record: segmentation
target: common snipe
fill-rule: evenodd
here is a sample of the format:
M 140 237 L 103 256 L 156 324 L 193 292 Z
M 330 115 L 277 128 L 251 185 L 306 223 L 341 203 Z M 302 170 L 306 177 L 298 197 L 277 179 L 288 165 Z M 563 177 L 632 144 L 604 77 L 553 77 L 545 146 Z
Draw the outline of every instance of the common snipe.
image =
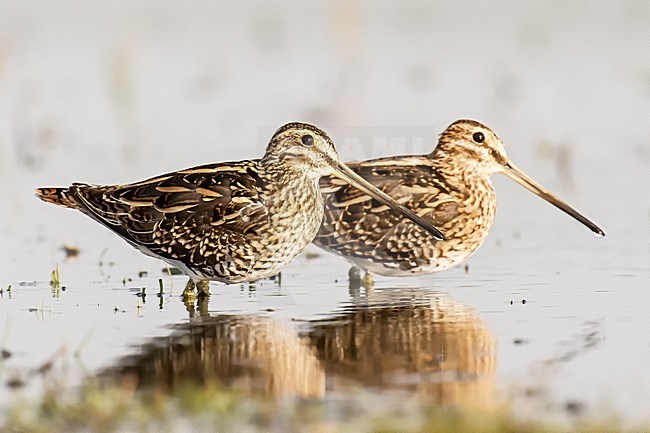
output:
M 320 181 L 326 208 L 323 224 L 315 240 L 316 245 L 343 256 L 355 266 L 371 273 L 390 276 L 401 276 L 430 273 L 446 269 L 465 260 L 479 248 L 485 240 L 492 225 L 496 209 L 496 197 L 490 178 L 493 173 L 502 173 L 581 222 L 599 236 L 604 236 L 604 232 L 592 222 L 535 182 L 510 162 L 501 139 L 488 127 L 472 120 L 457 120 L 441 134 L 438 145 L 431 154 L 390 157 L 350 163 L 349 167 L 367 180 L 441 229 L 448 239 L 440 241 L 432 238 L 419 228 L 405 223 L 398 217 L 390 213 L 386 207 L 365 194 L 332 177 L 325 177 Z
M 340 161 L 330 137 L 318 128 L 305 123 L 289 123 L 275 132 L 262 159 L 204 165 L 162 175 L 133 184 L 104 186 L 76 183 L 67 188 L 37 188 L 37 196 L 44 201 L 79 210 L 119 235 L 143 253 L 164 260 L 190 276 L 189 288 L 196 281 L 205 292 L 207 279 L 228 283 L 250 282 L 277 274 L 295 258 L 315 237 L 323 219 L 323 202 L 318 183 L 321 176 L 330 175 L 350 184 L 394 210 L 399 214 L 424 227 L 420 234 L 429 233 L 439 238 L 444 237 L 429 221 L 425 221 L 361 178 Z

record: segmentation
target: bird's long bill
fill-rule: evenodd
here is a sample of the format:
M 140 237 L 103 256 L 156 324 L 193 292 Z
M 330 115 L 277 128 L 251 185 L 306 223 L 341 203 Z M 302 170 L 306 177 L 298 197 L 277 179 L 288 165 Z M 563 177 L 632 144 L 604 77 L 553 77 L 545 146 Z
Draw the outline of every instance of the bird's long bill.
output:
M 348 166 L 341 162 L 338 162 L 333 175 L 346 182 L 387 206 L 396 212 L 407 218 L 416 224 L 422 227 L 432 234 L 435 239 L 442 240 L 446 239 L 442 233 L 431 223 L 423 219 L 401 204 L 396 201 L 350 169 Z
M 524 187 L 574 218 L 586 226 L 598 236 L 605 236 L 605 232 L 594 223 L 574 209 L 566 203 L 544 188 L 529 177 L 522 171 L 510 163 L 505 165 L 505 174 L 510 178 Z

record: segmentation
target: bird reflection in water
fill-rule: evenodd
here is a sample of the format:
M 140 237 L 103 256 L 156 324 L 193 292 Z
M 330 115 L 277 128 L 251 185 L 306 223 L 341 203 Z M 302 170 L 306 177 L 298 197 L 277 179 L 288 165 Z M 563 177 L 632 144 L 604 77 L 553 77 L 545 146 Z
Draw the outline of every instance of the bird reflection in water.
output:
M 143 345 L 140 353 L 126 358 L 102 374 L 132 385 L 139 389 L 154 389 L 172 393 L 182 385 L 206 386 L 212 383 L 226 386 L 244 393 L 278 397 L 322 398 L 329 392 L 339 392 L 362 387 L 378 392 L 399 389 L 420 396 L 440 405 L 485 408 L 493 405 L 496 358 L 494 337 L 472 309 L 453 300 L 448 295 L 417 289 L 383 289 L 352 300 L 327 315 L 326 319 L 288 322 L 277 320 L 269 315 L 202 315 L 187 324 L 177 326 L 170 336 L 153 340 Z
M 193 386 L 223 385 L 247 393 L 259 393 L 275 397 L 295 395 L 305 397 L 321 397 L 325 392 L 325 374 L 313 350 L 301 341 L 294 331 L 281 322 L 265 316 L 243 315 L 218 315 L 210 317 L 203 316 L 187 324 L 176 326 L 174 332 L 168 337 L 155 339 L 143 345 L 140 353 L 123 359 L 116 366 L 101 375 L 117 376 L 127 386 L 135 385 L 138 389 L 152 389 L 172 393 L 186 385 Z

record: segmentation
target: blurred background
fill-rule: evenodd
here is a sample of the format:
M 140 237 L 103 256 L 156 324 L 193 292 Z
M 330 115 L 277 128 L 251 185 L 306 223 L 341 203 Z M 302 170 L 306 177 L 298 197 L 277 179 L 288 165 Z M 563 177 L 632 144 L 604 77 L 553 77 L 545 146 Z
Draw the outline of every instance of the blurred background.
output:
M 315 123 L 331 134 L 344 161 L 405 153 L 430 153 L 440 132 L 457 118 L 472 118 L 489 125 L 501 136 L 514 162 L 605 228 L 609 235 L 625 239 L 624 252 L 650 250 L 650 26 L 650 3 L 643 0 L 526 3 L 518 2 L 425 1 L 391 2 L 336 1 L 320 2 L 173 2 L 92 1 L 28 2 L 0 1 L 0 184 L 5 200 L 0 226 L 16 227 L 28 215 L 45 225 L 54 214 L 60 223 L 77 225 L 78 216 L 44 207 L 31 196 L 34 187 L 84 181 L 92 183 L 130 182 L 197 164 L 261 157 L 272 132 L 284 123 L 297 120 Z M 537 218 L 574 229 L 561 215 L 507 180 L 496 177 L 502 215 L 523 215 L 511 223 L 497 217 L 497 225 L 523 230 Z M 564 236 L 563 232 L 550 232 L 552 240 Z
M 404 153 L 430 153 L 444 127 L 460 118 L 472 118 L 488 125 L 502 137 L 512 161 L 606 229 L 607 237 L 596 241 L 584 228 L 513 183 L 498 177 L 499 214 L 490 239 L 469 263 L 474 275 L 455 270 L 436 278 L 406 279 L 396 283 L 447 291 L 486 320 L 496 339 L 497 355 L 489 360 L 491 382 L 495 373 L 501 390 L 509 377 L 526 377 L 532 365 L 548 357 L 568 334 L 582 338 L 587 321 L 599 319 L 609 334 L 609 342 L 554 377 L 556 396 L 584 389 L 593 401 L 611 401 L 626 414 L 640 413 L 628 393 L 632 383 L 639 395 L 650 396 L 648 323 L 644 309 L 650 273 L 650 2 L 642 0 L 519 2 L 431 1 L 240 1 L 0 1 L 0 191 L 3 196 L 0 223 L 0 286 L 36 280 L 32 295 L 0 306 L 15 315 L 12 341 L 31 363 L 30 354 L 51 353 L 60 340 L 51 335 L 48 349 L 30 347 L 27 341 L 60 326 L 72 342 L 82 338 L 65 321 L 86 320 L 95 313 L 52 300 L 51 309 L 66 314 L 32 330 L 21 325 L 21 314 L 47 292 L 50 269 L 59 264 L 71 288 L 96 280 L 95 261 L 105 253 L 125 274 L 113 273 L 115 282 L 143 268 L 160 270 L 160 264 L 140 255 L 91 221 L 73 212 L 48 207 L 33 197 L 34 187 L 67 185 L 74 181 L 120 184 L 199 164 L 261 157 L 273 131 L 290 120 L 312 122 L 331 134 L 344 161 Z M 126 352 L 113 338 L 165 335 L 161 327 L 185 316 L 185 311 L 168 311 L 142 329 L 106 327 L 96 338 L 112 349 L 89 356 L 92 368 Z M 336 308 L 348 295 L 316 285 L 316 302 L 296 287 L 284 308 L 311 302 L 300 314 L 311 315 Z M 325 257 L 316 275 L 346 279 L 347 267 L 341 259 Z M 541 308 L 500 315 L 509 300 L 538 298 Z M 541 322 L 549 336 L 523 352 L 512 345 L 515 338 L 537 338 Z M 77 245 L 83 253 L 77 264 L 66 261 L 60 245 Z M 248 308 L 242 297 L 230 307 L 242 312 Z M 295 266 L 292 272 L 302 286 L 307 280 Z M 593 382 L 606 369 L 613 376 Z M 110 295 L 85 291 L 80 297 Z M 226 288 L 222 305 L 230 306 Z
M 298 120 L 317 123 L 334 137 L 343 159 L 350 160 L 400 153 L 429 153 L 443 128 L 458 118 L 474 118 L 492 127 L 502 137 L 514 161 L 550 187 L 573 188 L 581 209 L 611 230 L 617 222 L 597 213 L 625 191 L 642 188 L 637 196 L 647 204 L 650 155 L 650 109 L 649 2 L 641 0 L 524 3 L 520 2 L 425 1 L 391 2 L 336 1 L 320 2 L 151 2 L 43 1 L 27 2 L 2 0 L 0 6 L 0 181 L 9 205 L 1 217 L 5 222 L 16 211 L 44 210 L 31 198 L 32 187 L 43 184 L 65 185 L 80 180 L 97 183 L 127 182 L 195 164 L 260 157 L 272 132 L 286 122 Z M 629 179 L 631 173 L 643 173 L 643 179 Z M 648 226 L 647 205 L 642 220 Z
M 0 6 L 0 182 L 10 205 L 0 218 L 6 219 L 17 210 L 33 212 L 45 209 L 31 199 L 31 188 L 43 184 L 65 185 L 80 180 L 98 183 L 126 182 L 195 164 L 260 157 L 272 132 L 286 122 L 300 120 L 317 124 L 333 135 L 343 159 L 350 160 L 400 153 L 429 153 L 443 128 L 458 118 L 474 118 L 492 127 L 502 137 L 514 161 L 550 187 L 573 188 L 579 207 L 611 230 L 616 222 L 598 214 L 616 194 L 645 187 L 636 197 L 648 204 L 648 182 L 650 101 L 649 2 L 641 0 L 524 3 L 520 2 L 425 1 L 391 2 L 336 1 L 320 2 L 151 2 L 43 1 L 27 2 L 3 0 Z M 644 179 L 629 180 L 630 173 L 643 173 Z M 647 205 L 640 221 L 648 226 Z
M 343 145 L 352 133 L 337 134 L 338 128 L 363 127 L 366 134 L 385 137 L 390 126 L 422 127 L 412 136 L 425 136 L 421 151 L 431 150 L 440 131 L 457 118 L 474 118 L 494 127 L 515 155 L 524 158 L 544 143 L 550 147 L 566 147 L 581 165 L 630 154 L 648 161 L 648 128 L 650 89 L 650 58 L 648 54 L 650 3 L 642 0 L 525 3 L 519 2 L 424 1 L 392 2 L 335 1 L 319 2 L 181 2 L 5 1 L 0 2 L 0 124 L 3 176 L 10 176 L 10 171 L 61 172 L 54 181 L 64 183 L 77 178 L 92 178 L 97 182 L 109 182 L 204 162 L 259 157 L 274 129 L 292 119 L 317 123 L 341 141 L 344 158 L 369 157 Z

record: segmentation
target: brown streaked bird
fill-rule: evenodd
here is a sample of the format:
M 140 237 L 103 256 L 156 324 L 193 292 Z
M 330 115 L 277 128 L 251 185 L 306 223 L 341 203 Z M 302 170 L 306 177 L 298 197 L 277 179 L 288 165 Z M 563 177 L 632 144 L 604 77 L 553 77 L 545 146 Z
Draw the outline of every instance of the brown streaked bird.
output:
M 293 260 L 315 237 L 323 218 L 323 203 L 318 180 L 325 175 L 330 175 L 349 183 L 398 213 L 423 227 L 425 232 L 444 238 L 437 229 L 361 178 L 340 161 L 331 139 L 317 127 L 303 123 L 290 123 L 276 130 L 262 159 L 204 165 L 162 175 L 133 184 L 104 186 L 76 183 L 67 188 L 37 188 L 37 196 L 44 201 L 78 210 L 110 229 L 145 254 L 161 259 L 180 269 L 189 276 L 188 291 L 198 282 L 201 291 L 207 291 L 207 280 L 229 283 L 250 282 L 277 274 Z
M 350 276 L 355 276 L 358 267 L 366 271 L 366 284 L 372 284 L 372 273 L 388 276 L 403 276 L 425 274 L 440 271 L 460 263 L 470 256 L 483 244 L 493 223 L 497 203 L 490 176 L 495 173 L 502 173 L 579 221 L 599 236 L 604 236 L 604 232 L 592 222 L 527 176 L 510 161 L 500 138 L 487 126 L 472 120 L 458 120 L 449 126 L 441 135 L 437 146 L 431 154 L 388 157 L 347 164 L 358 174 L 442 230 L 448 240 L 432 239 L 416 226 L 404 224 L 399 218 L 393 216 L 383 204 L 331 177 L 325 177 L 320 181 L 326 208 L 323 224 L 314 242 L 321 248 L 341 255 L 353 264 Z

